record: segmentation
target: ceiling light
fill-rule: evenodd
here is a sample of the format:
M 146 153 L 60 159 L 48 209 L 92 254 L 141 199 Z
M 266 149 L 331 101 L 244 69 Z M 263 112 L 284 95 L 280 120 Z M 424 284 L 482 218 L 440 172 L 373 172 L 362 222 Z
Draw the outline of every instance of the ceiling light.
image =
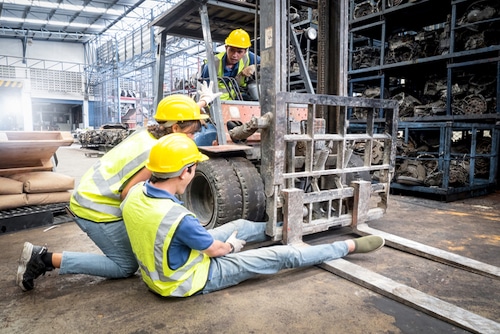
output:
M 0 21 L 4 21 L 20 23 L 24 23 L 40 25 L 64 26 L 83 28 L 91 28 L 101 30 L 105 29 L 105 26 L 103 25 L 94 24 L 92 25 L 84 23 L 69 22 L 52 20 L 27 19 L 20 18 L 6 17 L 0 17 Z
M 87 12 L 101 14 L 107 14 L 119 16 L 124 14 L 124 11 L 119 10 L 102 8 L 88 6 L 83 6 L 68 4 L 63 4 L 55 3 L 44 1 L 20 0 L 3 0 L 4 3 L 26 6 L 38 7 L 54 9 L 61 9 L 70 11 Z

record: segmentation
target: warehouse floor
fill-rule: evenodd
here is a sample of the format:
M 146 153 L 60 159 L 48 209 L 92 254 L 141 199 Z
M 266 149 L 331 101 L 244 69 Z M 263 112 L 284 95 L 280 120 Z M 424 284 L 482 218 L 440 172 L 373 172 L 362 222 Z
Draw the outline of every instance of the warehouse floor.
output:
M 0 333 L 260 333 L 467 333 L 467 331 L 435 318 L 369 290 L 317 267 L 287 270 L 272 276 L 263 276 L 212 294 L 181 299 L 163 299 L 149 292 L 138 276 L 126 279 L 112 280 L 83 275 L 58 275 L 56 271 L 50 272 L 36 280 L 36 289 L 30 292 L 22 292 L 15 284 L 17 261 L 24 241 L 48 245 L 50 252 L 64 250 L 98 252 L 91 240 L 71 221 L 46 231 L 47 226 L 0 235 L 0 249 L 2 256 L 0 262 Z M 405 196 L 391 196 L 388 212 L 382 219 L 369 223 L 371 227 L 500 267 L 500 191 L 486 196 L 446 203 Z M 491 320 L 500 323 L 500 280 L 481 276 L 405 253 L 388 247 L 372 254 L 347 256 L 349 261 Z M 57 171 L 75 177 L 78 183 L 79 178 L 98 158 L 86 156 L 78 145 L 58 149 L 59 165 Z M 305 239 L 310 243 L 328 242 L 348 238 L 347 230 L 322 233 Z

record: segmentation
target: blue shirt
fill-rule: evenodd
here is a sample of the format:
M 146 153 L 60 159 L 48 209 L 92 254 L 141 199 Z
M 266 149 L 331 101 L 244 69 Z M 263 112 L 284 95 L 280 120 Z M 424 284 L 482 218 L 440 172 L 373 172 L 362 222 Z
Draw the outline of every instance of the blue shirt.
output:
M 186 215 L 180 222 L 174 235 L 171 241 L 170 248 L 167 253 L 168 257 L 168 262 L 171 269 L 175 270 L 179 268 L 188 260 L 191 249 L 202 251 L 210 247 L 214 241 L 214 239 L 210 233 L 200 224 L 198 219 L 190 215 Z M 159 198 L 168 199 L 174 201 L 175 203 L 182 204 L 175 196 L 164 190 L 157 188 L 148 181 L 147 181 L 144 188 L 146 195 L 155 198 Z
M 232 67 L 234 68 L 230 68 L 226 67 L 226 59 L 227 55 L 224 51 L 224 55 L 221 62 L 222 66 L 224 66 L 223 72 L 223 76 L 226 77 L 234 77 L 238 74 L 239 62 Z M 255 55 L 252 51 L 248 51 L 249 63 L 249 65 L 256 64 L 256 60 L 257 60 L 257 64 L 260 64 L 260 57 Z M 201 74 L 201 78 L 205 79 L 209 79 L 209 75 L 208 66 L 203 66 L 202 72 Z

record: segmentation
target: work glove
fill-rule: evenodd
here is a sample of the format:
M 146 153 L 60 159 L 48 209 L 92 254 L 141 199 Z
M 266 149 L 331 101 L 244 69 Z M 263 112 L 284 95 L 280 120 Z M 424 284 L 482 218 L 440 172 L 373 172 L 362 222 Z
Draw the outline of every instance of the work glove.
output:
M 235 253 L 240 252 L 246 243 L 246 241 L 241 239 L 236 239 L 237 231 L 234 231 L 231 235 L 226 241 L 228 243 L 231 245 L 232 245 L 232 249 L 231 253 Z
M 204 81 L 201 85 L 198 81 L 198 88 L 197 86 L 199 97 L 199 101 L 205 101 L 205 102 L 207 106 L 212 102 L 218 97 L 222 95 L 222 93 L 221 92 L 215 93 L 213 93 L 213 82 L 211 82 L 208 86 L 206 81 Z
M 242 75 L 246 77 L 248 77 L 252 76 L 255 72 L 256 68 L 255 63 L 244 68 L 241 72 Z

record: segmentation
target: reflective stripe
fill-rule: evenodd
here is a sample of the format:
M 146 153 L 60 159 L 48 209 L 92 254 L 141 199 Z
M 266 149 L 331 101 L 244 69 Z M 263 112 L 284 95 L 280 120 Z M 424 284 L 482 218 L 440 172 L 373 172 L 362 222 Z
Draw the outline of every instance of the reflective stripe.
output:
M 139 259 L 138 261 L 139 265 L 142 271 L 143 270 L 146 274 L 146 275 L 150 277 L 151 279 L 155 281 L 160 279 L 157 271 L 149 271 L 146 265 L 144 265 Z
M 109 205 L 97 203 L 80 195 L 77 191 L 73 193 L 73 198 L 83 207 L 99 212 L 104 213 L 118 217 L 121 217 L 122 213 L 120 208 Z M 82 218 L 84 217 L 79 217 Z
M 97 186 L 101 195 L 119 199 L 120 197 L 120 193 L 116 193 L 111 190 L 109 186 L 122 181 L 121 180 L 123 175 L 127 175 L 148 159 L 149 155 L 149 151 L 144 152 L 129 162 L 122 168 L 120 172 L 114 175 L 110 179 L 105 179 L 102 174 L 100 169 L 101 165 L 100 161 L 96 163 L 92 177 L 92 178 Z
M 110 222 L 120 220 L 122 215 L 120 207 L 121 199 L 121 189 L 125 183 L 139 171 L 143 168 L 148 158 L 149 152 L 151 148 L 157 141 L 145 128 L 134 133 L 111 150 L 104 155 L 82 178 L 78 187 L 74 192 L 70 202 L 70 208 L 78 217 L 97 222 Z
M 181 285 L 175 290 L 175 295 L 180 296 L 184 296 L 189 293 L 190 290 L 193 285 L 193 276 L 189 276 L 189 278 Z
M 224 70 L 223 66 L 220 66 L 222 59 L 226 54 L 226 52 L 221 52 L 214 56 L 215 61 L 215 65 L 217 69 L 218 73 L 218 78 L 224 78 Z M 247 52 L 240 60 L 238 64 L 238 70 L 237 75 L 241 73 L 244 68 L 249 66 L 250 62 L 250 58 Z M 221 97 L 221 99 L 229 99 L 229 95 L 234 95 L 235 94 L 234 90 L 228 91 L 226 87 L 223 83 L 219 83 L 219 91 L 224 94 L 228 94 L 226 98 Z M 238 84 L 241 88 L 246 86 L 245 78 L 240 78 Z
M 126 199 L 122 204 L 124 221 L 134 253 L 140 265 L 143 279 L 152 290 L 164 296 L 172 296 L 181 297 L 191 295 L 201 290 L 206 285 L 210 263 L 210 258 L 202 252 L 192 249 L 185 263 L 178 269 L 172 269 L 168 262 L 168 254 L 171 243 L 179 224 L 186 215 L 193 215 L 186 208 L 169 199 L 148 197 L 143 191 L 144 185 L 142 184 L 131 189 Z M 146 218 L 143 213 L 147 213 Z
M 157 271 L 162 272 L 164 267 L 171 271 L 173 273 L 169 276 L 175 280 L 180 280 L 189 269 L 184 266 L 175 270 L 170 267 L 167 258 L 167 264 L 162 262 L 164 251 L 162 246 L 168 237 L 168 242 L 167 246 L 170 246 L 170 242 L 177 227 L 180 222 L 186 215 L 191 213 L 186 208 L 176 204 L 170 208 L 165 215 L 158 227 L 155 240 L 155 245 L 154 249 L 155 255 L 155 266 Z M 165 277 L 160 274 L 161 279 Z M 200 261 L 194 261 L 195 264 Z M 171 217 L 176 217 L 175 219 Z
M 139 265 L 139 266 L 144 273 L 154 281 L 162 280 L 162 281 L 166 282 L 171 281 L 169 282 L 174 282 L 177 280 L 161 275 L 164 277 L 160 277 L 158 271 L 149 271 L 147 267 L 142 262 L 138 261 Z M 192 284 L 192 276 L 190 276 L 185 282 L 188 284 L 183 284 L 177 287 L 171 295 L 174 296 L 185 296 L 189 293 L 189 289 Z

